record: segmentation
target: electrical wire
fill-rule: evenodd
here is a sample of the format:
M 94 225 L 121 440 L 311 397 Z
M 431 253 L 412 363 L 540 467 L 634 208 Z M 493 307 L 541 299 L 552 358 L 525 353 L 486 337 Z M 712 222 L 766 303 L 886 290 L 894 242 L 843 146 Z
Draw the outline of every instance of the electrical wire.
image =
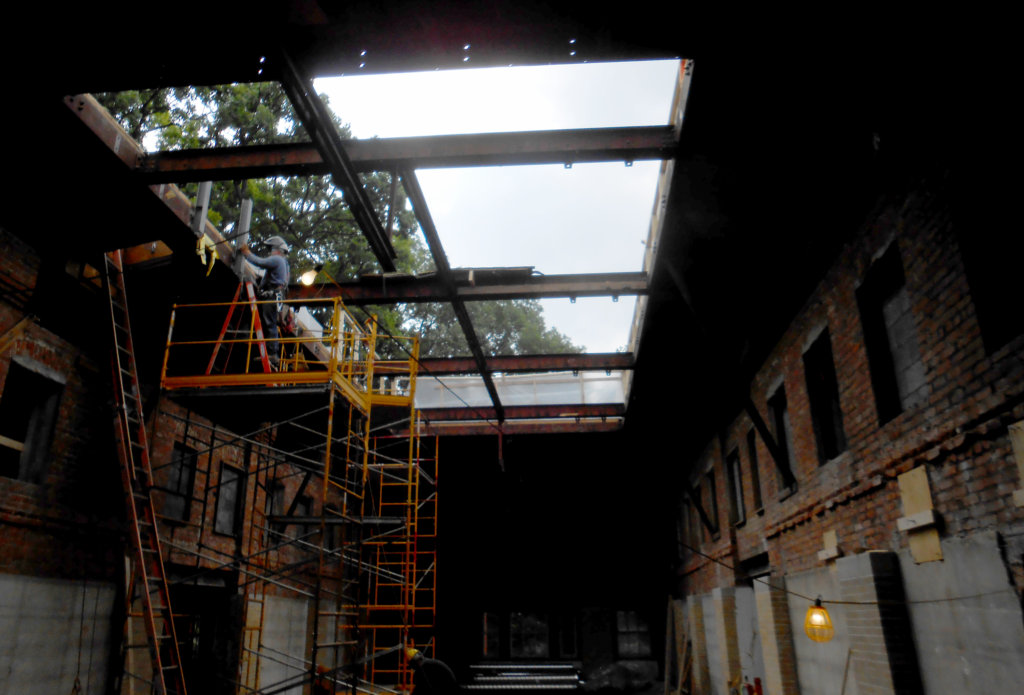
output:
M 796 591 L 772 583 L 760 577 L 751 577 L 752 581 L 758 582 L 770 588 L 811 602 L 819 601 L 823 604 L 842 605 L 880 606 L 885 605 L 911 605 L 960 601 L 1011 592 L 1017 593 L 1011 587 L 970 595 L 932 599 L 899 600 L 863 601 L 847 601 L 835 599 L 825 599 L 820 596 L 813 598 Z M 680 546 L 695 554 L 738 573 L 742 572 L 737 567 L 706 554 L 686 543 L 679 542 Z

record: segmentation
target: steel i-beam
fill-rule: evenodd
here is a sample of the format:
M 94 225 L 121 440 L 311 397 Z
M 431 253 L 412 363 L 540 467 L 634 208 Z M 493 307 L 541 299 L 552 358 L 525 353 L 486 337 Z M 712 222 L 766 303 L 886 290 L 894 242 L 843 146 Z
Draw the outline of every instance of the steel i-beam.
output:
M 344 149 L 340 135 L 327 108 L 315 91 L 311 81 L 301 74 L 287 53 L 282 52 L 280 70 L 281 83 L 298 116 L 300 121 L 328 166 L 334 181 L 344 193 L 345 201 L 382 267 L 389 272 L 395 272 L 394 260 L 397 255 L 387 235 L 379 222 L 367 195 L 350 160 Z
M 479 341 L 477 337 L 464 302 L 458 296 L 450 265 L 433 222 L 423 193 L 414 172 L 410 170 L 402 170 L 401 175 L 404 189 L 413 206 L 413 210 L 422 229 L 434 262 L 436 271 L 442 281 L 473 356 L 492 402 L 498 423 L 502 423 L 506 417 Z

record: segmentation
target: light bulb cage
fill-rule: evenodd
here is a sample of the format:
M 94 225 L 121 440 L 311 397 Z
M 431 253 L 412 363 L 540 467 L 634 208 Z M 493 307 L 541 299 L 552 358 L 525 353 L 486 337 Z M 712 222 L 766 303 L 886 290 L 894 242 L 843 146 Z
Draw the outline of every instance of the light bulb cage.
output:
M 822 606 L 822 602 L 820 596 L 808 610 L 805 619 L 804 626 L 805 632 L 811 640 L 822 643 L 830 641 L 833 637 L 835 631 L 827 610 Z

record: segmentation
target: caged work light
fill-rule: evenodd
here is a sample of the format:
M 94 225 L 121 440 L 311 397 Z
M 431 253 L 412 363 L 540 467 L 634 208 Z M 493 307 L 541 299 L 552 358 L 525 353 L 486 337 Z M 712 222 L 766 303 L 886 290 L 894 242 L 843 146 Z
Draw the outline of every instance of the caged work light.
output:
M 827 610 L 822 605 L 820 597 L 815 602 L 815 604 L 808 609 L 805 619 L 804 627 L 807 635 L 812 641 L 824 643 L 830 641 L 834 635 L 834 629 Z

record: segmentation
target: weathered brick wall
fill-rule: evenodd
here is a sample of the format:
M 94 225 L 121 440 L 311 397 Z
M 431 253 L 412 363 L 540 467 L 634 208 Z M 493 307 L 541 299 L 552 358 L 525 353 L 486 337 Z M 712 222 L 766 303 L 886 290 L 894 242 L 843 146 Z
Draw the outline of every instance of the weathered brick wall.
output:
M 765 511 L 759 515 L 748 508 L 746 522 L 735 529 L 735 542 L 726 531 L 729 487 L 717 442 L 707 448 L 702 458 L 689 464 L 691 472 L 703 471 L 709 461 L 716 470 L 721 532 L 717 541 L 704 537 L 700 551 L 717 558 L 743 560 L 767 548 L 772 572 L 788 573 L 818 566 L 823 532 L 835 528 L 841 551 L 847 555 L 873 549 L 898 550 L 907 546 L 906 534 L 897 531 L 896 520 L 904 515 L 895 476 L 921 464 L 926 464 L 936 511 L 941 517 L 943 534 L 963 534 L 985 529 L 1006 530 L 1024 524 L 1024 508 L 1013 506 L 1012 492 L 1020 487 L 1006 427 L 1024 416 L 1024 337 L 1020 336 L 991 355 L 985 351 L 945 192 L 925 182 L 907 194 L 883 200 L 858 237 L 848 244 L 765 362 L 750 387 L 752 400 L 771 427 L 766 401 L 781 380 L 787 396 L 792 434 L 792 465 L 798 489 L 788 496 L 780 489 L 768 449 L 758 436 L 757 455 Z M 926 378 L 926 398 L 880 427 L 856 294 L 870 264 L 894 243 L 901 257 Z M 832 343 L 847 449 L 823 465 L 819 464 L 801 355 L 821 329 L 827 326 Z M 704 592 L 719 584 L 720 571 L 708 559 L 690 554 L 683 563 L 679 582 L 685 591 Z M 745 439 L 752 422 L 744 413 L 725 430 L 725 450 L 738 449 L 744 468 L 744 497 L 749 502 L 753 497 Z M 1009 558 L 1021 589 L 1021 557 Z
M 109 401 L 108 373 L 101 356 L 89 354 L 32 321 L 0 354 L 0 395 L 4 389 L 13 358 L 22 359 L 64 379 L 52 444 L 46 458 L 45 477 L 41 484 L 0 475 L 0 572 L 41 576 L 112 579 L 123 567 L 118 553 L 123 503 L 113 446 L 113 413 Z M 40 264 L 38 257 L 26 246 L 0 229 L 0 336 L 4 336 L 21 320 L 35 290 Z

